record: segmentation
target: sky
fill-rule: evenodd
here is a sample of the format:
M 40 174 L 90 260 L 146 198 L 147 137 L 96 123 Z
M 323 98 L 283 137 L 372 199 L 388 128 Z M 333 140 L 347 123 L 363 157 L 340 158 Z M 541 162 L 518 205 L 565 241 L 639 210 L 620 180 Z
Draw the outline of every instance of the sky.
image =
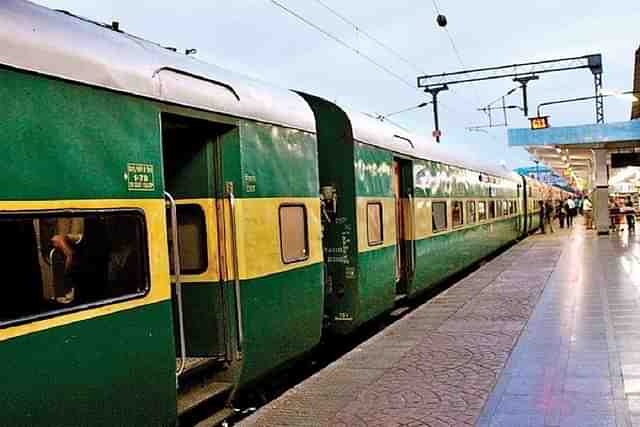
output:
M 432 99 L 416 87 L 416 76 L 598 53 L 603 55 L 603 87 L 612 91 L 632 90 L 634 52 L 640 44 L 640 0 L 486 0 L 389 0 L 198 0 L 104 0 L 97 2 L 82 0 L 35 0 L 39 4 L 104 22 L 119 21 L 123 31 L 181 50 L 195 48 L 199 59 L 287 88 L 303 90 L 336 102 L 345 107 L 370 114 L 386 114 L 414 106 Z M 508 79 L 456 85 L 439 96 L 442 144 L 464 153 L 470 159 L 504 163 L 511 168 L 533 164 L 528 153 L 521 148 L 508 148 L 506 126 L 469 130 L 475 127 L 489 125 L 488 117 L 477 109 L 499 98 L 518 84 Z M 544 74 L 529 86 L 530 117 L 540 102 L 594 95 L 593 77 L 589 69 Z M 552 126 L 595 123 L 594 101 L 548 106 L 543 112 L 549 115 Z M 416 133 L 430 135 L 434 126 L 431 105 L 389 117 L 393 122 Z M 605 120 L 611 122 L 629 120 L 631 104 L 627 99 L 605 97 Z M 384 71 L 343 45 L 286 12 L 274 3 L 280 3 L 384 67 L 390 72 Z M 507 127 L 528 127 L 528 121 L 518 109 L 508 111 Z M 436 24 L 436 10 L 448 18 L 447 32 Z M 522 105 L 521 91 L 506 98 L 507 105 Z M 502 111 L 493 111 L 493 124 L 504 123 Z M 358 29 L 329 11 L 324 4 L 355 24 Z M 370 35 L 393 52 L 365 36 Z

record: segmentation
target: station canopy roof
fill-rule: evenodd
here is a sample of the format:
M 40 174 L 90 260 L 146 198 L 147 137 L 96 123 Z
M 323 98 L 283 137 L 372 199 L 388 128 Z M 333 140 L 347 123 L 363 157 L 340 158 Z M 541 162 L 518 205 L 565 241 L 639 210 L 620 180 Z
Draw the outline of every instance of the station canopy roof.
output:
M 530 154 L 542 164 L 551 168 L 559 175 L 565 177 L 577 190 L 583 190 L 588 187 L 593 173 L 594 164 L 593 149 L 606 149 L 608 153 L 608 164 L 611 160 L 611 153 L 640 153 L 640 120 L 602 124 L 593 124 L 536 129 L 520 128 L 508 130 L 508 146 L 525 148 Z

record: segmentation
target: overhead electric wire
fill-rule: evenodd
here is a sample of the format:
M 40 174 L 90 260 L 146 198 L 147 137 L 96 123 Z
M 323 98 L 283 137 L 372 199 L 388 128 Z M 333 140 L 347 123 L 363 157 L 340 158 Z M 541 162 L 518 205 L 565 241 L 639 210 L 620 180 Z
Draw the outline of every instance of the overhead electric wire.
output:
M 328 31 L 322 28 L 276 0 L 268 0 L 272 3 L 289 14 L 311 27 L 320 32 L 327 37 L 346 48 L 352 51 L 366 60 L 375 66 L 388 74 L 412 89 L 416 88 L 414 84 L 410 82 L 400 75 L 375 60 Z
M 385 118 L 384 121 L 390 123 L 396 127 L 406 132 L 412 133 L 411 132 L 411 131 L 405 127 L 392 120 Z
M 438 6 L 436 2 L 436 0 L 432 0 L 432 3 L 434 7 L 434 9 L 436 12 L 436 14 L 440 15 L 440 12 Z
M 451 45 L 456 55 L 458 60 L 463 68 L 467 68 L 456 45 L 452 35 L 451 34 L 447 28 L 445 28 L 445 31 L 447 35 Z
M 326 30 L 300 14 L 286 6 L 277 0 L 268 0 L 273 4 L 287 13 L 311 27 L 345 48 L 360 56 L 381 70 L 412 89 L 416 89 L 416 86 L 397 73 L 373 59 L 337 36 Z M 391 48 L 359 29 L 358 25 L 354 22 L 345 17 L 319 0 L 315 0 L 326 9 L 346 23 L 357 28 L 362 34 L 376 42 L 376 43 L 385 47 L 385 49 L 393 51 Z M 462 113 L 454 108 L 449 106 L 441 101 L 438 103 L 446 109 L 462 115 Z M 411 64 L 412 68 L 416 68 L 415 64 Z M 435 0 L 432 0 L 436 8 Z
M 379 40 L 361 28 L 358 24 L 341 14 L 321 0 L 313 0 L 317 3 L 344 22 L 353 27 L 356 31 L 372 41 L 379 46 L 415 70 L 420 73 L 424 73 L 424 70 L 409 60 L 385 43 Z
M 450 31 L 449 31 L 447 27 L 443 27 L 446 34 L 452 49 L 459 63 L 464 70 L 466 65 Z M 441 13 L 436 0 L 432 0 L 433 7 L 437 15 L 440 15 Z M 479 96 L 474 86 L 473 90 L 473 94 L 475 99 L 478 104 L 481 104 Z M 449 90 L 461 97 L 461 94 L 455 91 L 450 88 Z M 497 139 L 487 131 L 487 134 L 493 139 L 497 141 Z M 501 97 L 494 101 L 489 104 L 490 105 L 503 98 Z M 506 94 L 513 93 L 513 89 Z M 484 114 L 480 111 L 476 110 L 477 113 Z M 462 98 L 467 99 L 466 97 L 462 96 Z
M 519 87 L 515 87 L 506 92 L 505 94 L 499 97 L 487 104 L 487 106 L 491 106 L 496 103 L 500 101 L 504 98 L 511 95 L 519 89 Z
M 443 27 L 444 31 L 445 31 L 450 42 L 451 46 L 455 53 L 460 64 L 463 68 L 466 68 L 464 62 L 451 34 L 446 27 Z M 441 15 L 439 8 L 437 4 L 436 0 L 432 0 L 432 3 L 434 7 L 434 9 L 437 15 Z
M 420 67 L 405 58 L 392 48 L 374 37 L 360 28 L 358 24 L 345 16 L 326 4 L 323 0 L 313 0 L 348 25 L 352 26 L 355 30 L 376 43 L 378 45 L 387 51 L 391 53 L 396 57 L 409 66 L 420 73 L 425 72 Z M 465 99 L 469 102 L 469 100 L 453 89 L 449 90 Z M 437 13 L 439 13 L 437 4 L 432 0 Z M 457 51 L 455 44 L 451 38 L 450 39 L 455 50 Z M 462 64 L 461 56 L 458 53 L 458 58 Z M 442 101 L 438 102 L 446 108 L 446 104 L 443 104 Z

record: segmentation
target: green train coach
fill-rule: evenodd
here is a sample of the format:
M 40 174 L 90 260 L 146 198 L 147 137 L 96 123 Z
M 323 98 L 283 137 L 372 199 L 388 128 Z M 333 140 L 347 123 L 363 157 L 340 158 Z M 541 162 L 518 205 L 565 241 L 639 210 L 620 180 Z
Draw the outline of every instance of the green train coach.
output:
M 331 320 L 329 327 L 334 333 L 348 333 L 367 321 L 391 309 L 399 296 L 413 297 L 473 264 L 537 227 L 537 223 L 526 223 L 528 205 L 524 202 L 526 191 L 535 183 L 503 168 L 479 164 L 456 157 L 431 142 L 384 124 L 366 115 L 349 112 L 330 102 L 309 94 L 302 94 L 312 107 L 316 117 L 319 152 L 319 173 L 326 219 L 324 231 L 325 261 L 327 271 L 326 298 L 327 315 Z M 535 206 L 542 194 L 536 192 Z
M 7 0 L 0 5 L 0 137 L 5 153 L 0 160 L 0 228 L 6 239 L 0 259 L 5 269 L 5 294 L 0 303 L 0 356 L 3 360 L 0 425 L 191 425 L 203 420 L 211 424 L 229 417 L 234 396 L 311 351 L 322 339 L 332 340 L 391 310 L 400 296 L 414 297 L 539 226 L 536 209 L 548 188 L 535 180 L 519 177 L 504 169 L 458 159 L 435 144 L 309 94 L 276 88 L 172 51 L 109 26 L 18 0 Z

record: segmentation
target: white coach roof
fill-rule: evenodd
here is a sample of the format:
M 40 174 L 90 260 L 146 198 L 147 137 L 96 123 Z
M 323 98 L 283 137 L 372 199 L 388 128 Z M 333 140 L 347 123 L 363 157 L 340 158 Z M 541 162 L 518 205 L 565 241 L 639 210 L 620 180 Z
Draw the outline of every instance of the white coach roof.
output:
M 12 67 L 182 105 L 280 125 L 315 132 L 315 121 L 311 110 L 304 100 L 289 90 L 277 88 L 203 62 L 183 54 L 174 52 L 153 43 L 113 29 L 108 26 L 73 16 L 64 12 L 51 10 L 22 0 L 0 0 L 0 63 Z
M 511 180 L 521 182 L 519 175 L 499 165 L 475 161 L 474 159 L 465 158 L 462 153 L 457 153 L 454 148 L 438 144 L 427 138 L 413 134 L 385 123 L 373 117 L 343 109 L 347 115 L 351 123 L 354 139 L 360 142 L 416 158 L 435 161 Z

